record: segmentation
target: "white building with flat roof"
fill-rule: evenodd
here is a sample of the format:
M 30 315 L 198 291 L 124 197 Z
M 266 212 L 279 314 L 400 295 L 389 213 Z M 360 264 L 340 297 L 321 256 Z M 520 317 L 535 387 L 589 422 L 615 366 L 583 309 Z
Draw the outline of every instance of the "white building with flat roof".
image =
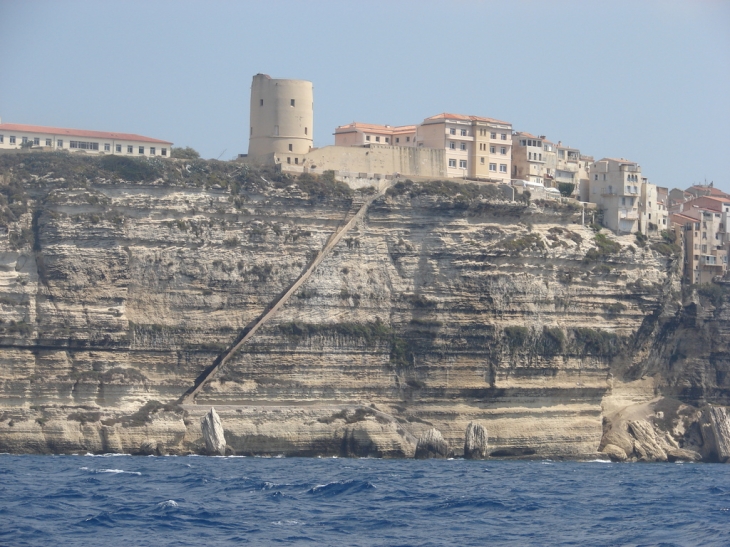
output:
M 56 151 L 61 150 L 94 154 L 104 154 L 149 157 L 156 156 L 169 158 L 173 142 L 132 134 L 85 130 L 6 123 L 0 123 L 0 149 L 19 149 L 25 147 Z

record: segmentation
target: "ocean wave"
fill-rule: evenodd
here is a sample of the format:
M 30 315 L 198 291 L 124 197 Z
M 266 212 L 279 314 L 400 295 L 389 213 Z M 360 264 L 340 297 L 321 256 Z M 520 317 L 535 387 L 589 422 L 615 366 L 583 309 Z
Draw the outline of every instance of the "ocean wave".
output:
M 306 492 L 309 494 L 325 496 L 332 496 L 349 493 L 355 493 L 377 488 L 373 484 L 368 481 L 364 481 L 351 479 L 350 480 L 338 481 L 312 487 Z
M 161 509 L 176 508 L 180 505 L 174 500 L 166 500 L 168 501 L 161 502 L 157 504 L 157 507 Z
M 119 457 L 123 456 L 127 457 L 131 457 L 131 454 L 119 453 L 109 453 L 99 454 L 87 453 L 83 456 L 88 457 Z
M 130 474 L 140 476 L 143 474 L 141 472 L 133 471 L 127 471 L 125 470 L 112 468 L 108 469 L 90 469 L 87 467 L 81 467 L 80 470 L 89 471 L 96 474 L 101 473 L 124 474 Z

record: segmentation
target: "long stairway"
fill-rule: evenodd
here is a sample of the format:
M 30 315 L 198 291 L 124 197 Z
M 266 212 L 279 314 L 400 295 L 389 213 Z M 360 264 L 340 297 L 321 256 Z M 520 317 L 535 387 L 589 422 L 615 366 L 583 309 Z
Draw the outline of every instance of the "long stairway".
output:
M 383 195 L 390 186 L 387 182 L 375 194 L 367 198 L 360 208 L 346 223 L 331 234 L 325 245 L 311 262 L 307 268 L 287 290 L 281 294 L 267 306 L 259 317 L 250 323 L 241 331 L 231 347 L 218 356 L 213 363 L 200 374 L 191 388 L 183 394 L 178 403 L 187 405 L 195 404 L 195 397 L 215 375 L 246 342 L 251 339 L 260 328 L 268 322 L 277 312 L 309 278 L 315 270 L 354 225 L 363 217 L 374 200 Z

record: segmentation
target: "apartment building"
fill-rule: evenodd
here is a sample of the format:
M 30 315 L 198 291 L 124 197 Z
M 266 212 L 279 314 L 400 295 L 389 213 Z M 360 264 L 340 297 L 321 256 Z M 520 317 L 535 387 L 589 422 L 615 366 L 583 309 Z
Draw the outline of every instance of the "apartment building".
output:
M 417 146 L 429 148 L 445 149 L 446 173 L 449 178 L 467 178 L 470 173 L 470 161 L 473 156 L 475 139 L 471 120 L 469 116 L 447 113 L 443 113 L 425 119 L 417 128 Z
M 490 118 L 470 116 L 475 139 L 473 148 L 474 152 L 470 162 L 471 168 L 469 177 L 474 179 L 495 182 L 509 183 L 510 179 L 512 154 L 512 127 L 510 123 Z
M 553 174 L 548 170 L 550 165 L 556 165 L 553 144 L 542 136 L 538 137 L 526 132 L 514 132 L 512 136 L 512 179 L 524 180 L 543 185 L 546 179 L 550 182 Z
M 81 152 L 89 154 L 104 154 L 151 157 L 169 157 L 173 142 L 132 134 L 73 129 L 6 123 L 0 123 L 0 149 L 19 149 L 25 146 L 53 151 L 63 150 L 71 152 Z
M 352 123 L 337 127 L 334 134 L 335 138 L 335 146 L 364 146 L 370 144 L 388 144 L 396 146 L 416 146 L 416 125 L 398 126 L 394 127 L 389 125 L 368 124 L 356 122 Z
M 631 233 L 640 231 L 646 235 L 649 231 L 649 223 L 655 225 L 658 219 L 657 193 L 655 185 L 651 184 L 641 174 L 641 167 L 636 163 L 625 159 L 605 158 L 593 163 L 590 168 L 591 176 L 588 201 L 596 203 L 603 213 L 603 225 L 618 233 Z
M 685 253 L 685 279 L 692 283 L 710 283 L 714 277 L 727 275 L 728 249 L 726 228 L 727 224 L 727 215 L 730 210 L 730 204 L 725 212 L 720 212 L 697 206 L 693 207 L 682 213 L 674 213 L 670 215 L 671 223 L 683 226 Z

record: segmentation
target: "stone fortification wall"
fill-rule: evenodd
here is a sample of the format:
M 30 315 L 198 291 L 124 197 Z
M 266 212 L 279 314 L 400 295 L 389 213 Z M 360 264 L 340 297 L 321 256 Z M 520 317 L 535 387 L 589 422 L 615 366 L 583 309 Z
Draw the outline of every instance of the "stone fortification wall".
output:
M 314 150 L 306 155 L 305 166 L 310 167 L 315 166 L 316 171 L 330 169 L 343 172 L 388 175 L 398 173 L 402 176 L 413 176 L 442 178 L 446 176 L 445 169 L 444 150 L 427 148 L 415 148 L 380 145 L 372 145 L 368 147 L 354 147 L 328 146 Z

